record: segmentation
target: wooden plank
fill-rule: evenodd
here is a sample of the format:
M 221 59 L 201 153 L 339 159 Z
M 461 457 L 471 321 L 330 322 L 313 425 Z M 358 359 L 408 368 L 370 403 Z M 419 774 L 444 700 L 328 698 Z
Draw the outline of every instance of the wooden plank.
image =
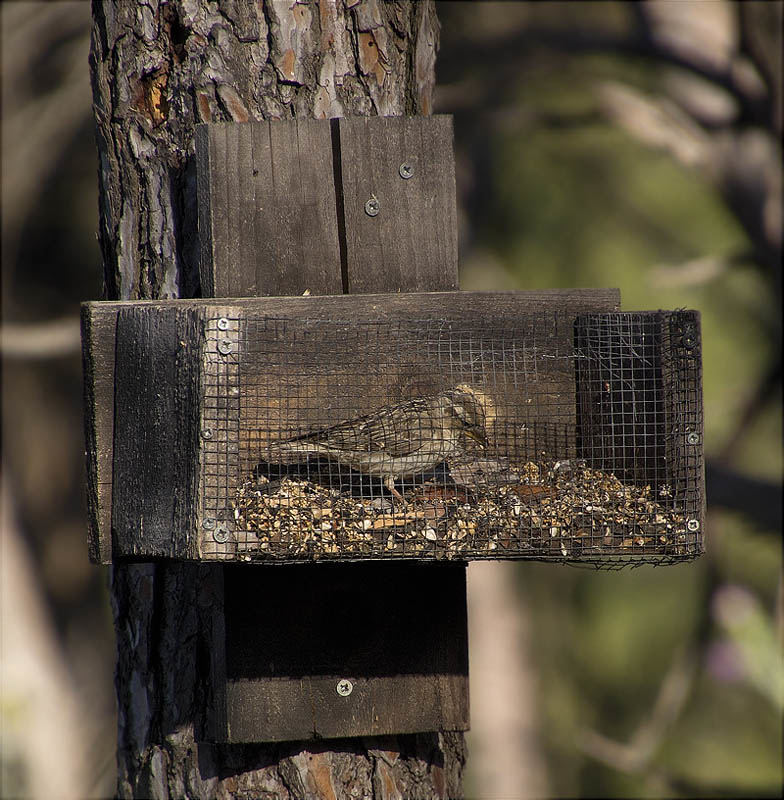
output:
M 115 415 L 114 440 L 112 520 L 114 555 L 148 559 L 158 557 L 191 558 L 196 557 L 196 540 L 199 442 L 201 395 L 200 380 L 203 321 L 199 309 L 156 309 L 154 313 L 145 313 L 147 309 L 127 307 L 118 312 L 117 323 L 115 375 L 115 408 L 123 411 Z
M 535 313 L 544 309 L 554 311 L 562 307 L 580 313 L 609 311 L 618 311 L 620 304 L 620 289 L 558 289 L 551 290 L 488 292 L 426 292 L 391 294 L 338 295 L 314 297 L 288 296 L 242 298 L 236 297 L 160 300 L 118 301 L 94 301 L 85 305 L 106 313 L 134 307 L 157 309 L 171 308 L 224 308 L 247 312 L 325 319 L 349 315 L 356 320 L 384 320 L 405 315 L 414 318 L 420 315 L 429 315 L 446 308 L 451 312 L 473 317 Z
M 345 215 L 347 291 L 351 293 L 457 290 L 457 225 L 452 116 L 438 115 L 429 117 L 355 117 L 339 119 L 340 171 L 342 178 L 342 201 Z M 367 215 L 365 205 L 372 198 L 379 205 L 376 216 Z M 408 167 L 408 179 L 401 176 L 402 166 Z
M 464 326 L 481 325 L 490 317 L 499 325 L 515 323 L 522 314 L 567 307 L 580 311 L 618 308 L 618 290 L 481 293 L 436 293 L 295 298 L 261 298 L 234 300 L 189 300 L 86 303 L 83 308 L 86 418 L 91 519 L 90 538 L 91 556 L 107 564 L 110 559 L 110 526 L 113 450 L 114 387 L 114 341 L 117 316 L 121 310 L 143 309 L 156 315 L 176 309 L 184 312 L 200 309 L 211 319 L 221 315 L 236 316 L 265 314 L 316 320 L 348 318 L 359 323 L 373 321 L 380 325 L 394 320 L 411 322 L 440 313 L 461 319 Z M 383 390 L 392 400 L 442 389 L 435 376 L 410 369 L 415 360 L 410 358 L 408 372 L 390 366 L 383 380 Z M 361 346 L 350 361 L 341 356 L 331 364 L 332 371 L 342 369 L 346 381 L 354 371 L 355 380 L 362 377 L 351 364 L 361 363 Z M 307 380 L 297 391 L 304 395 L 319 393 L 318 365 L 312 363 Z M 355 392 L 343 392 L 361 402 L 372 402 L 375 395 L 360 385 Z M 264 385 L 264 374 L 259 368 L 249 386 Z M 203 555 L 218 555 L 208 534 Z M 311 356 L 306 349 L 300 353 L 304 367 Z M 358 404 L 354 412 L 369 410 Z M 245 410 L 251 405 L 246 393 Z M 256 457 L 248 451 L 248 459 Z
M 341 292 L 342 282 L 332 155 L 332 138 L 328 121 L 296 120 L 280 122 L 214 123 L 197 127 L 196 144 L 202 293 L 219 297 L 300 294 L 307 288 L 313 295 Z M 308 276 L 306 287 L 300 288 L 304 273 Z
M 84 303 L 81 309 L 81 317 L 86 457 L 87 462 L 88 550 L 90 561 L 107 565 L 112 559 L 111 527 L 114 406 L 114 377 L 116 310 L 97 303 Z
M 227 741 L 286 740 L 406 733 L 429 729 L 436 721 L 442 729 L 463 730 L 468 729 L 468 674 L 464 564 L 417 565 L 376 563 L 365 565 L 313 565 L 267 569 L 261 581 L 256 570 L 239 565 L 224 568 L 226 628 L 226 691 Z M 346 697 L 337 692 L 337 683 L 347 678 L 354 687 Z

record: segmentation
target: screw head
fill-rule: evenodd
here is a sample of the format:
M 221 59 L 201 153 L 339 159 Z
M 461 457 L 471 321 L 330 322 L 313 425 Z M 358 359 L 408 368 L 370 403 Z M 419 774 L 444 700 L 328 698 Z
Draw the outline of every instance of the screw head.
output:
M 352 693 L 353 689 L 353 685 L 351 681 L 347 679 L 341 679 L 337 684 L 336 688 L 336 692 L 341 696 L 346 697 Z
M 695 519 L 690 519 L 687 523 L 687 529 L 691 532 L 697 532 L 700 528 L 700 524 L 699 520 Z
M 700 436 L 695 432 L 691 432 L 687 434 L 686 440 L 689 445 L 695 445 L 699 444 Z
M 224 317 L 220 317 L 217 322 L 217 326 L 219 330 L 228 330 L 230 325 L 229 320 Z
M 229 538 L 229 533 L 225 526 L 220 525 L 216 528 L 213 533 L 213 539 L 218 543 L 226 543 Z
M 232 352 L 233 346 L 233 342 L 229 339 L 222 339 L 218 344 L 218 350 L 221 354 L 226 355 Z
M 377 198 L 371 197 L 365 204 L 364 208 L 367 215 L 373 217 L 379 214 L 380 210 L 380 204 Z
M 203 519 L 202 525 L 203 529 L 208 530 L 212 530 L 215 526 L 215 520 L 208 517 Z
M 695 327 L 691 325 L 684 326 L 682 337 L 682 345 L 688 349 L 692 349 L 695 345 L 697 340 Z
M 414 170 L 412 165 L 404 162 L 400 165 L 399 170 L 400 177 L 407 180 L 414 176 Z
M 203 439 L 207 440 L 212 439 L 213 435 L 213 430 L 209 428 L 205 428 L 201 431 L 201 435 Z

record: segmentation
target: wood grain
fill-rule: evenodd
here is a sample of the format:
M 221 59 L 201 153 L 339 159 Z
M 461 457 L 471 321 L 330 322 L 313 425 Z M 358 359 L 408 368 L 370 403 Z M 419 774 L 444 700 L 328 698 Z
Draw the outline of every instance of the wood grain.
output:
M 224 123 L 197 126 L 196 139 L 202 293 L 219 297 L 300 294 L 307 289 L 314 295 L 341 292 L 342 284 L 330 126 L 328 121 L 294 120 L 282 122 Z M 300 289 L 303 274 L 308 275 L 306 289 Z
M 112 506 L 112 467 L 113 453 L 115 334 L 117 312 L 95 304 L 82 304 L 81 315 L 85 434 L 86 450 L 88 522 L 88 555 L 93 563 L 110 564 L 112 559 L 111 524 Z
M 461 564 L 418 565 L 377 563 L 362 565 L 308 565 L 265 569 L 262 582 L 257 569 L 240 565 L 224 567 L 226 630 L 226 694 L 227 740 L 234 742 L 319 738 L 416 732 L 436 726 L 459 731 L 468 729 L 468 667 L 465 619 L 465 566 Z M 339 680 L 350 679 L 354 688 L 349 696 L 340 696 L 336 690 Z M 290 587 L 298 586 L 294 603 Z
M 354 117 L 339 120 L 342 193 L 345 218 L 348 291 L 352 294 L 384 291 L 403 292 L 457 289 L 457 224 L 452 116 L 439 115 L 428 117 Z M 377 201 L 379 209 L 377 216 L 368 216 L 364 206 L 372 197 Z M 411 176 L 406 179 L 399 174 L 402 165 L 409 167 Z
M 447 290 L 457 289 L 457 224 L 451 116 L 403 118 L 357 117 L 334 120 L 301 120 L 199 125 L 196 140 L 202 293 L 219 297 L 300 294 L 307 289 L 314 295 L 344 292 Z M 365 213 L 365 204 L 372 196 L 381 206 L 374 218 Z M 401 177 L 402 164 L 410 169 L 410 178 Z
M 151 313 L 131 305 L 120 310 L 117 317 L 112 522 L 114 555 L 146 559 L 162 557 L 195 558 L 199 489 L 199 434 L 201 413 L 201 345 L 203 338 L 203 325 L 199 309 L 173 309 Z
M 316 319 L 350 316 L 360 321 L 385 320 L 398 315 L 413 317 L 435 313 L 446 308 L 452 313 L 459 313 L 466 317 L 524 314 L 543 310 L 542 304 L 546 304 L 546 311 L 564 307 L 579 313 L 594 311 L 618 311 L 620 303 L 620 291 L 616 289 L 555 289 L 550 290 L 488 292 L 417 292 L 394 294 L 337 295 L 314 297 L 291 296 L 261 297 L 232 297 L 162 300 L 116 301 L 94 301 L 86 304 L 94 314 L 116 314 L 121 308 L 132 307 L 156 309 L 202 307 L 206 309 L 234 308 L 240 311 L 252 310 L 256 313 L 306 316 Z

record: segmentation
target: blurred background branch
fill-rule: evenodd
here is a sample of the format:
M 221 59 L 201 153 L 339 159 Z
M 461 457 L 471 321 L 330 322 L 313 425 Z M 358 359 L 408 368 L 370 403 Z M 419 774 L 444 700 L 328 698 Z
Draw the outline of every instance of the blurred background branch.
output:
M 78 355 L 81 351 L 80 326 L 79 320 L 75 316 L 36 324 L 20 324 L 8 323 L 0 326 L 0 352 L 3 358 L 20 359 L 38 359 Z
M 697 659 L 693 650 L 678 653 L 660 685 L 655 702 L 648 716 L 642 721 L 626 744 L 612 740 L 593 730 L 585 730 L 578 739 L 578 746 L 588 755 L 626 773 L 637 773 L 645 771 L 671 728 L 680 715 L 690 694 L 697 669 Z

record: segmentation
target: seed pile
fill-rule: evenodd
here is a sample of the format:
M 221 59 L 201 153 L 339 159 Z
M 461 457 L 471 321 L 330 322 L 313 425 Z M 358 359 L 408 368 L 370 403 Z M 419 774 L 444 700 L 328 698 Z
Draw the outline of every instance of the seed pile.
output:
M 519 468 L 504 465 L 502 483 L 488 482 L 470 487 L 431 481 L 406 492 L 404 501 L 357 496 L 294 475 L 271 481 L 263 475 L 248 480 L 239 488 L 234 509 L 234 526 L 239 556 L 248 560 L 312 560 L 322 558 L 402 557 L 456 559 L 521 557 L 558 560 L 598 560 L 613 556 L 683 557 L 698 554 L 696 534 L 688 529 L 686 517 L 672 500 L 672 490 L 666 486 L 659 487 L 656 497 L 650 486 L 638 487 L 623 484 L 615 475 L 587 467 L 583 462 L 560 462 L 542 466 L 530 462 Z

